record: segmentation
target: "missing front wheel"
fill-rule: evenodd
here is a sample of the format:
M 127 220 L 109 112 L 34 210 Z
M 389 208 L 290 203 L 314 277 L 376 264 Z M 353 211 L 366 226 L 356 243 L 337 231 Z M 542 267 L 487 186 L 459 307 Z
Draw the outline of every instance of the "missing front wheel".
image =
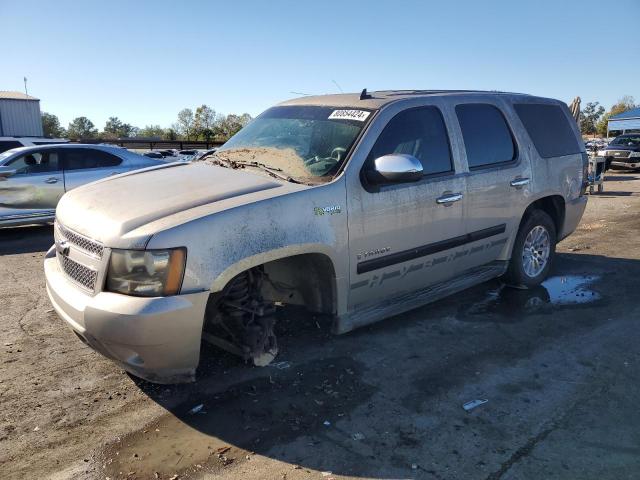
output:
M 257 268 L 242 273 L 232 279 L 221 294 L 210 297 L 206 310 L 205 325 L 202 338 L 209 343 L 241 357 L 246 361 L 251 361 L 257 366 L 266 366 L 275 358 L 278 352 L 277 338 L 274 332 L 275 318 L 275 306 L 271 303 L 264 300 L 261 294 L 261 287 L 266 277 L 264 272 Z

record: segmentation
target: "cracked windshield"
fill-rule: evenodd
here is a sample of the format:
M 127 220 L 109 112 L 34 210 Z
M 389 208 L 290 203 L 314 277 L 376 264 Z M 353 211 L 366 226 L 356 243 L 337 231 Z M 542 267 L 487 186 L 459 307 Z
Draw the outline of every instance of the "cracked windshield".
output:
M 319 183 L 331 180 L 341 167 L 370 115 L 370 111 L 356 110 L 342 110 L 331 107 L 309 106 L 283 106 L 272 108 L 264 112 L 232 138 L 211 157 L 206 158 L 209 162 L 235 168 L 253 167 L 260 168 L 275 176 L 292 181 L 307 183 Z

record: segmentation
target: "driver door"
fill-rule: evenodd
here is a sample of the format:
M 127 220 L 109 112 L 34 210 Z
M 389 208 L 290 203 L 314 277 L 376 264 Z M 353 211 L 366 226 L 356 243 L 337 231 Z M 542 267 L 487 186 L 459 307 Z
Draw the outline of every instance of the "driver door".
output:
M 382 155 L 395 154 L 411 155 L 419 160 L 423 168 L 423 178 L 415 182 L 372 187 L 364 182 L 360 185 L 354 184 L 349 200 L 349 220 L 350 280 L 349 309 L 374 304 L 442 282 L 457 275 L 462 258 L 459 246 L 465 234 L 463 215 L 464 197 L 466 193 L 465 175 L 455 169 L 447 129 L 439 107 L 430 105 L 402 110 L 390 119 L 378 137 L 364 165 L 364 169 L 370 169 L 374 160 Z
M 57 203 L 64 193 L 64 181 L 58 149 L 43 149 L 38 151 L 29 151 L 7 162 L 4 166 L 16 170 L 14 174 L 7 176 L 0 176 L 0 221 L 15 221 L 32 218 L 35 220 L 53 217 Z

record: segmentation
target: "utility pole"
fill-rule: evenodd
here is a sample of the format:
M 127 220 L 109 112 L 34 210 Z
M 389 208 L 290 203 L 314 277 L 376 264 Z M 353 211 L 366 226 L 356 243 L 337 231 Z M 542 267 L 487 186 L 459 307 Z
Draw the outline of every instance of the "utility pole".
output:
M 28 97 L 27 84 L 27 78 L 25 75 L 24 79 L 25 95 L 27 95 Z

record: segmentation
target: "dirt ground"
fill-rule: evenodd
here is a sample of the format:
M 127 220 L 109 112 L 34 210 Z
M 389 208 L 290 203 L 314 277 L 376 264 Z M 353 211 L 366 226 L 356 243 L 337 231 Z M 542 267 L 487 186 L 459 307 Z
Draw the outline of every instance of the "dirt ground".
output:
M 278 480 L 347 478 L 504 479 L 627 479 L 640 477 L 640 359 L 637 297 L 640 285 L 640 175 L 616 172 L 608 177 L 605 194 L 592 196 L 578 232 L 561 243 L 553 275 L 541 288 L 530 291 L 507 290 L 494 280 L 456 296 L 338 338 L 328 334 L 325 320 L 296 313 L 280 321 L 280 330 L 297 333 L 283 336 L 278 364 L 265 368 L 251 368 L 230 357 L 207 348 L 199 383 L 180 386 L 157 386 L 135 379 L 81 343 L 55 315 L 45 293 L 42 269 L 44 251 L 53 243 L 50 226 L 0 231 L 0 479 L 148 479 L 209 478 Z M 461 407 L 474 398 L 488 400 L 469 412 Z

